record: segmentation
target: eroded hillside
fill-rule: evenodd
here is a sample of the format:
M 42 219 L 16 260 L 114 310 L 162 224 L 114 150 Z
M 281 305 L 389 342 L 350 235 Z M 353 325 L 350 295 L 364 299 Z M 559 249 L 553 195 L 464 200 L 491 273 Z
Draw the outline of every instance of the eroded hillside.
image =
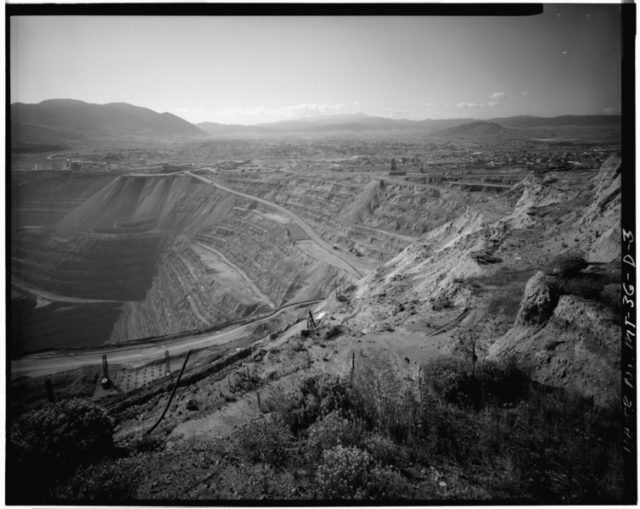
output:
M 616 401 L 618 393 L 620 318 L 619 312 L 620 158 L 614 156 L 608 160 L 596 174 L 582 182 L 561 175 L 529 176 L 511 189 L 505 198 L 512 201 L 513 209 L 498 220 L 470 210 L 427 234 L 358 283 L 352 310 L 344 323 L 352 329 L 366 333 L 393 329 L 395 336 L 412 335 L 416 329 L 425 332 L 419 342 L 426 346 L 433 341 L 443 344 L 442 353 L 467 353 L 473 341 L 479 354 L 504 358 L 512 356 L 533 370 L 534 377 L 543 383 L 577 390 L 602 402 Z M 550 301 L 543 316 L 528 316 L 527 309 L 532 306 L 537 309 L 545 299 Z M 562 268 L 571 255 L 586 262 L 573 271 Z M 411 349 L 419 357 L 420 347 Z

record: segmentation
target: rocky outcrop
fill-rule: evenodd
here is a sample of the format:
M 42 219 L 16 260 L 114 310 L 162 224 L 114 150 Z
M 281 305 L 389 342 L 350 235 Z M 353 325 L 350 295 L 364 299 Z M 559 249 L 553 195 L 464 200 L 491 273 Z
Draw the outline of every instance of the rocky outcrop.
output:
M 589 261 L 608 262 L 620 258 L 620 244 L 621 184 L 622 162 L 619 155 L 613 155 L 605 161 L 592 182 L 593 188 L 593 196 L 589 204 L 585 209 L 580 219 L 579 224 L 582 228 L 588 231 L 589 243 L 586 247 L 586 256 Z
M 526 284 L 525 291 L 517 315 L 516 323 L 524 325 L 537 325 L 546 323 L 552 314 L 558 302 L 559 296 L 556 282 L 552 279 L 541 272 L 537 272 Z
M 588 300 L 572 295 L 564 295 L 559 298 L 556 307 L 544 326 L 533 326 L 518 324 L 491 346 L 490 356 L 513 358 L 530 369 L 534 379 L 543 384 L 565 388 L 593 398 L 597 405 L 615 405 L 619 397 L 620 359 L 620 328 L 617 314 L 606 304 Z

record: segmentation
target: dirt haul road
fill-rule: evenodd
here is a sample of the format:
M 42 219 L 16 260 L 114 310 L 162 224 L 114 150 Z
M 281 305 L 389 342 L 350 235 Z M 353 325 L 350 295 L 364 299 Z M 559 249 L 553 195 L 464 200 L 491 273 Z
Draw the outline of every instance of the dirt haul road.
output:
M 257 325 L 274 317 L 289 308 L 305 305 L 318 304 L 313 311 L 315 317 L 324 306 L 326 301 L 319 299 L 306 301 L 287 304 L 267 316 L 231 330 L 216 333 L 186 337 L 181 339 L 165 340 L 151 344 L 140 344 L 64 353 L 54 352 L 47 352 L 28 355 L 12 361 L 11 366 L 11 378 L 22 376 L 36 377 L 79 368 L 84 366 L 97 365 L 101 363 L 103 355 L 107 355 L 108 361 L 113 364 L 122 364 L 132 367 L 140 366 L 156 360 L 164 359 L 165 351 L 169 351 L 169 356 L 176 356 L 191 350 L 200 349 L 212 346 L 224 345 L 249 333 L 251 329 Z M 304 320 L 293 326 L 299 328 Z
M 323 261 L 346 271 L 359 278 L 365 275 L 362 271 L 356 268 L 352 263 L 336 253 L 329 244 L 322 239 L 307 223 L 294 213 L 283 207 L 272 202 L 247 194 L 234 190 L 202 176 L 187 171 L 183 173 L 214 186 L 224 191 L 261 203 L 282 213 L 289 217 L 304 230 L 311 239 L 322 248 L 325 253 L 323 257 Z

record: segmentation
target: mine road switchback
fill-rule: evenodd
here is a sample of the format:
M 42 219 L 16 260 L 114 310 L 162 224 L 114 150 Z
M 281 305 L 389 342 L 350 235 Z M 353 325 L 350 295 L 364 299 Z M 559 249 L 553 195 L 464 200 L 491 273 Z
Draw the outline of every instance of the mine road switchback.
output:
M 275 209 L 289 217 L 305 231 L 310 238 L 326 252 L 325 261 L 330 264 L 339 268 L 347 270 L 351 275 L 360 278 L 366 274 L 354 266 L 352 262 L 334 251 L 329 244 L 325 241 L 302 219 L 297 215 L 284 207 L 264 199 L 234 190 L 208 178 L 195 174 L 190 171 L 186 171 L 183 173 L 203 182 L 214 186 L 222 190 L 262 204 L 268 207 Z M 207 172 L 212 170 L 205 169 Z

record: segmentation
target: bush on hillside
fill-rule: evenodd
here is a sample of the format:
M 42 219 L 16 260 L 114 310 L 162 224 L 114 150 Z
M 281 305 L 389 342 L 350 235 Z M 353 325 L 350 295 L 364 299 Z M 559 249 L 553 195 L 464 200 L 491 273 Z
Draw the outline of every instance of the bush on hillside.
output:
M 416 387 L 402 378 L 390 359 L 383 354 L 376 353 L 364 362 L 360 362 L 356 366 L 350 391 L 352 408 L 350 412 L 353 416 L 363 420 L 370 429 L 376 428 L 382 431 L 395 441 L 401 442 L 409 436 L 415 426 L 418 407 L 415 391 Z
M 294 434 L 306 429 L 320 418 L 327 415 L 333 411 L 346 409 L 350 407 L 347 385 L 340 381 L 338 377 L 326 374 L 309 377 L 302 381 L 298 390 L 288 395 L 277 409 Z
M 343 417 L 339 411 L 335 410 L 330 413 L 310 426 L 307 432 L 306 450 L 312 458 L 320 457 L 323 451 L 340 445 L 345 446 L 358 446 L 362 442 L 363 436 L 363 430 L 348 420 Z
M 290 454 L 289 449 L 293 441 L 293 435 L 281 416 L 276 414 L 266 418 L 262 418 L 248 423 L 239 428 L 232 436 L 232 450 L 241 460 L 251 463 L 256 463 L 260 462 L 276 466 L 284 465 Z
M 503 361 L 483 360 L 477 363 L 473 374 L 470 364 L 455 358 L 447 357 L 440 357 L 424 366 L 423 384 L 430 392 L 443 401 L 461 406 L 471 405 L 478 409 L 482 408 L 489 402 L 500 404 L 513 404 L 527 397 L 529 386 L 529 376 L 512 360 Z
M 76 502 L 83 501 L 102 504 L 120 503 L 134 500 L 139 482 L 143 474 L 143 469 L 139 462 L 126 458 L 111 462 L 106 462 L 78 469 L 70 480 L 55 490 L 55 499 L 61 501 L 72 501 Z
M 200 495 L 206 499 L 231 500 L 249 500 L 253 501 L 270 500 L 282 500 L 294 498 L 308 498 L 296 483 L 293 475 L 289 472 L 264 463 L 252 464 L 242 463 L 238 465 L 228 464 L 221 470 L 221 474 L 216 478 L 216 482 L 210 484 L 207 490 Z
M 14 422 L 10 429 L 7 460 L 9 479 L 16 479 L 17 483 L 9 482 L 9 490 L 18 490 L 24 478 L 37 480 L 25 493 L 13 493 L 20 497 L 39 497 L 46 496 L 51 481 L 69 474 L 77 467 L 95 460 L 113 451 L 113 425 L 104 409 L 87 400 L 72 399 L 54 403 L 49 403 L 37 410 L 24 414 Z
M 388 467 L 377 466 L 370 454 L 358 448 L 338 446 L 324 452 L 322 462 L 319 466 L 316 473 L 317 492 L 319 498 L 330 500 L 373 500 L 396 499 L 406 495 L 406 486 L 404 480 L 400 474 Z

